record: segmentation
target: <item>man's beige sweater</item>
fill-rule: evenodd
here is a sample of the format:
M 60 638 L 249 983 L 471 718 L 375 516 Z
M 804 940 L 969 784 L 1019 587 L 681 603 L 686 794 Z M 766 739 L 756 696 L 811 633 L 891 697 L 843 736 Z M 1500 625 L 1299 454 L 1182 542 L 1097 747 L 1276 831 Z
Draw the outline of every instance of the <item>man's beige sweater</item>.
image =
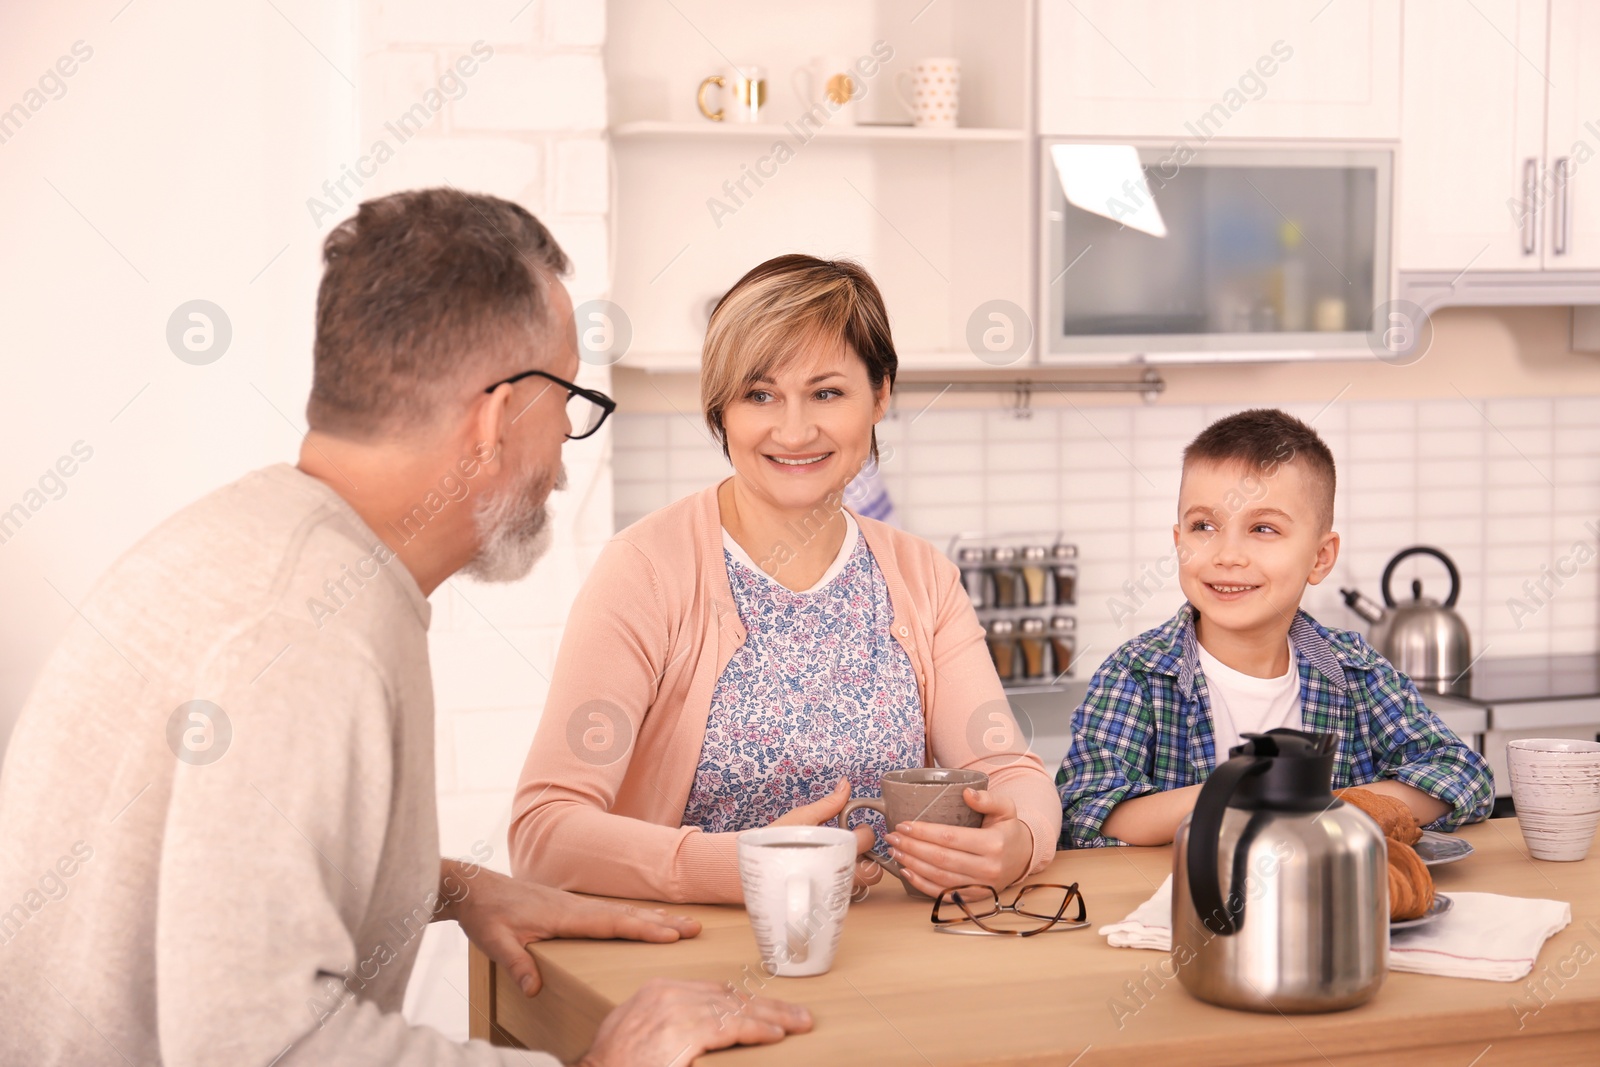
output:
M 22 711 L 0 773 L 0 1064 L 262 1065 L 555 1063 L 545 1056 L 452 1043 L 433 1030 L 409 1026 L 398 1013 L 423 932 L 438 902 L 440 870 L 434 784 L 434 719 L 426 633 L 431 608 L 408 571 L 334 491 L 287 464 L 247 475 L 172 516 L 119 560 L 82 602 Z

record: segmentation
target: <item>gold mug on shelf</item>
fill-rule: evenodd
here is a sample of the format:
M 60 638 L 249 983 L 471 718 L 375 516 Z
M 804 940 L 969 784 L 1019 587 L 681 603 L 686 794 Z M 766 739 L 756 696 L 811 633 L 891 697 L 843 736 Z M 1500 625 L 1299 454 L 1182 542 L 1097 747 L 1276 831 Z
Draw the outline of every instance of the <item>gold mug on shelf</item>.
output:
M 697 94 L 697 104 L 700 111 L 707 119 L 718 122 L 753 123 L 762 121 L 761 113 L 767 102 L 767 77 L 764 68 L 752 65 L 740 65 L 702 79 Z M 713 111 L 707 104 L 707 93 L 714 87 L 720 90 L 724 98 L 722 105 Z

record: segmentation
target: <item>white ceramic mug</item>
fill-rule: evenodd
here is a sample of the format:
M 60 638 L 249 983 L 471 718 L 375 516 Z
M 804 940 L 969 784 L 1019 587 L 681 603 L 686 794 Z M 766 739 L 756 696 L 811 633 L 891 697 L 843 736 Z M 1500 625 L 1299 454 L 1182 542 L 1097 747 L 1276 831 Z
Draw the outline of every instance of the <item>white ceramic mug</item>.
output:
M 959 60 L 953 57 L 934 57 L 917 60 L 909 71 L 901 71 L 896 75 L 895 84 L 902 101 L 911 112 L 914 126 L 930 128 L 953 128 L 957 126 L 960 67 Z
M 822 125 L 827 123 L 853 127 L 857 121 L 857 102 L 864 94 L 865 87 L 849 60 L 839 57 L 816 57 L 806 66 L 796 70 L 791 77 L 791 83 L 801 104 L 802 116 L 814 116 Z
M 788 978 L 821 975 L 831 967 L 843 929 L 844 920 L 850 901 L 856 853 L 856 838 L 852 832 L 830 827 L 806 826 L 771 826 L 738 834 L 737 845 L 740 876 L 747 910 L 764 967 L 771 974 Z
M 1509 742 L 1507 754 L 1513 800 L 1519 823 L 1531 855 L 1539 860 L 1576 861 L 1585 857 L 1600 822 L 1600 742 L 1562 739 L 1519 739 Z
M 767 75 L 765 69 L 757 65 L 741 64 L 703 79 L 697 91 L 697 105 L 703 116 L 713 121 L 737 123 L 756 123 L 764 121 L 763 113 L 767 100 Z M 714 110 L 709 107 L 707 101 L 708 92 L 713 88 L 720 89 L 722 104 Z

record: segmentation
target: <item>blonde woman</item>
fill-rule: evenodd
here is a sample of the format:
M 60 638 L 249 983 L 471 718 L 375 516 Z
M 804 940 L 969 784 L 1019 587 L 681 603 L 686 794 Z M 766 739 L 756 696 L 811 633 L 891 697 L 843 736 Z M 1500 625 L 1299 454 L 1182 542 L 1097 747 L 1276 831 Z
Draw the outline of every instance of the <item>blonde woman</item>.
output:
M 885 307 L 872 279 L 856 264 L 790 254 L 761 264 L 735 284 L 712 312 L 703 353 L 702 398 L 705 421 L 733 467 L 733 476 L 643 519 L 614 537 L 598 558 L 569 619 L 540 725 L 517 790 L 510 836 L 514 872 L 549 884 L 586 892 L 671 902 L 740 902 L 735 833 L 776 822 L 818 824 L 835 817 L 851 795 L 878 796 L 885 771 L 932 764 L 988 771 L 991 788 L 965 797 L 986 818 L 979 829 L 914 824 L 882 839 L 878 814 L 862 811 L 855 829 L 861 852 L 883 843 L 925 893 L 963 884 L 1008 885 L 1043 867 L 1055 853 L 1061 818 L 1059 799 L 1039 760 L 1020 742 L 958 570 L 929 543 L 842 507 L 843 489 L 877 454 L 875 427 L 886 411 L 897 365 Z M 881 876 L 876 864 L 862 862 L 858 886 Z

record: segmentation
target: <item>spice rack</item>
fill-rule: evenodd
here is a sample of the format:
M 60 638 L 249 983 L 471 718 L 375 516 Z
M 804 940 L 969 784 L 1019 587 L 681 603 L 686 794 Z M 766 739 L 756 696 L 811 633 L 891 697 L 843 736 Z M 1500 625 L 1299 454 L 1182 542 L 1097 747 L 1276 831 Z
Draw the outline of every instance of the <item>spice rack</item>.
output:
M 985 630 L 989 652 L 1004 686 L 1011 691 L 1052 686 L 1073 675 L 1076 646 L 1077 546 L 1063 540 L 1061 534 L 960 535 L 952 539 L 947 553 L 961 571 L 962 583 Z

